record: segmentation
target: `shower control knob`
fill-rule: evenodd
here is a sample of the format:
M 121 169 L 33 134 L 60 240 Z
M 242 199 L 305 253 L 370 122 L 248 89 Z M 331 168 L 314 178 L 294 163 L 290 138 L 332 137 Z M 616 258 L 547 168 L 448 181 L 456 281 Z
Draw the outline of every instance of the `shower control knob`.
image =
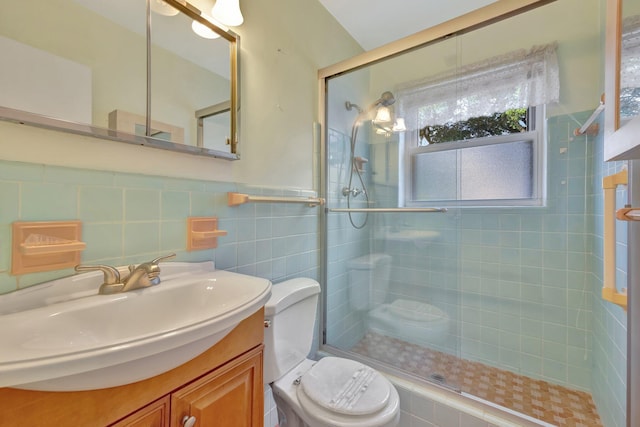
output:
M 352 189 L 348 187 L 344 187 L 342 190 L 342 193 L 344 197 L 353 196 L 351 197 L 356 197 L 364 191 L 355 187 Z

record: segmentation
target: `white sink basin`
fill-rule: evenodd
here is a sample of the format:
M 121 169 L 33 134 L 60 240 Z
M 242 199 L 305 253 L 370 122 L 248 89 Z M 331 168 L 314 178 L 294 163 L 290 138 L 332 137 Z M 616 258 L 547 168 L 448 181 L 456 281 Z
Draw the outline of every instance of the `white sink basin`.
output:
M 114 295 L 98 295 L 97 291 L 102 281 L 102 272 L 93 272 L 60 279 L 0 297 L 0 344 L 0 386 L 36 390 L 63 391 L 98 389 L 131 383 L 160 374 L 187 362 L 219 341 L 239 323 L 262 307 L 270 296 L 271 282 L 265 279 L 214 269 L 213 263 L 176 263 L 160 263 L 162 284 L 148 288 Z

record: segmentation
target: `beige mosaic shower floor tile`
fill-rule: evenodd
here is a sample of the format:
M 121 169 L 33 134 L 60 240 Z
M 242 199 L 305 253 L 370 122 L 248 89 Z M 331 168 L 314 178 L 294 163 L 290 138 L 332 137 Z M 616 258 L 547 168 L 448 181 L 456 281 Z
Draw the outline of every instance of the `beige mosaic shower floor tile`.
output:
M 370 332 L 351 350 L 359 354 L 388 363 L 393 366 L 426 379 L 444 378 L 446 383 L 467 393 L 546 422 L 561 427 L 603 427 L 590 394 L 485 365 L 481 363 L 466 360 L 441 352 L 432 350 L 400 340 Z

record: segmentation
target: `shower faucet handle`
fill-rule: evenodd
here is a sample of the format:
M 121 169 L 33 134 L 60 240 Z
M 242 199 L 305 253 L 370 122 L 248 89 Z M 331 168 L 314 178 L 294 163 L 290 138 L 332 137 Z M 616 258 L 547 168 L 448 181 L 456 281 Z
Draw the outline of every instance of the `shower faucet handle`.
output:
M 352 189 L 348 187 L 343 187 L 342 192 L 343 196 L 346 197 L 350 196 L 355 197 L 356 197 L 364 191 L 356 187 L 352 188 Z

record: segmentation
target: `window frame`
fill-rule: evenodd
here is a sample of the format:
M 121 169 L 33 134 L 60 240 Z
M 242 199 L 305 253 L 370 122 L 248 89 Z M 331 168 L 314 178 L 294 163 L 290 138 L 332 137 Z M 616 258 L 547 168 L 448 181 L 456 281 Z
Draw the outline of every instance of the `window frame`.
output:
M 403 154 L 400 158 L 399 173 L 399 206 L 408 207 L 482 208 L 511 207 L 546 207 L 546 134 L 545 107 L 543 106 L 530 107 L 529 114 L 531 130 L 507 135 L 500 135 L 467 140 L 446 142 L 422 146 L 418 146 L 418 132 L 403 132 L 399 137 L 399 148 Z M 413 199 L 414 189 L 414 156 L 425 153 L 438 152 L 493 145 L 521 141 L 532 141 L 533 157 L 532 197 L 524 199 L 437 200 L 427 201 Z M 457 168 L 457 175 L 460 176 L 460 170 Z

